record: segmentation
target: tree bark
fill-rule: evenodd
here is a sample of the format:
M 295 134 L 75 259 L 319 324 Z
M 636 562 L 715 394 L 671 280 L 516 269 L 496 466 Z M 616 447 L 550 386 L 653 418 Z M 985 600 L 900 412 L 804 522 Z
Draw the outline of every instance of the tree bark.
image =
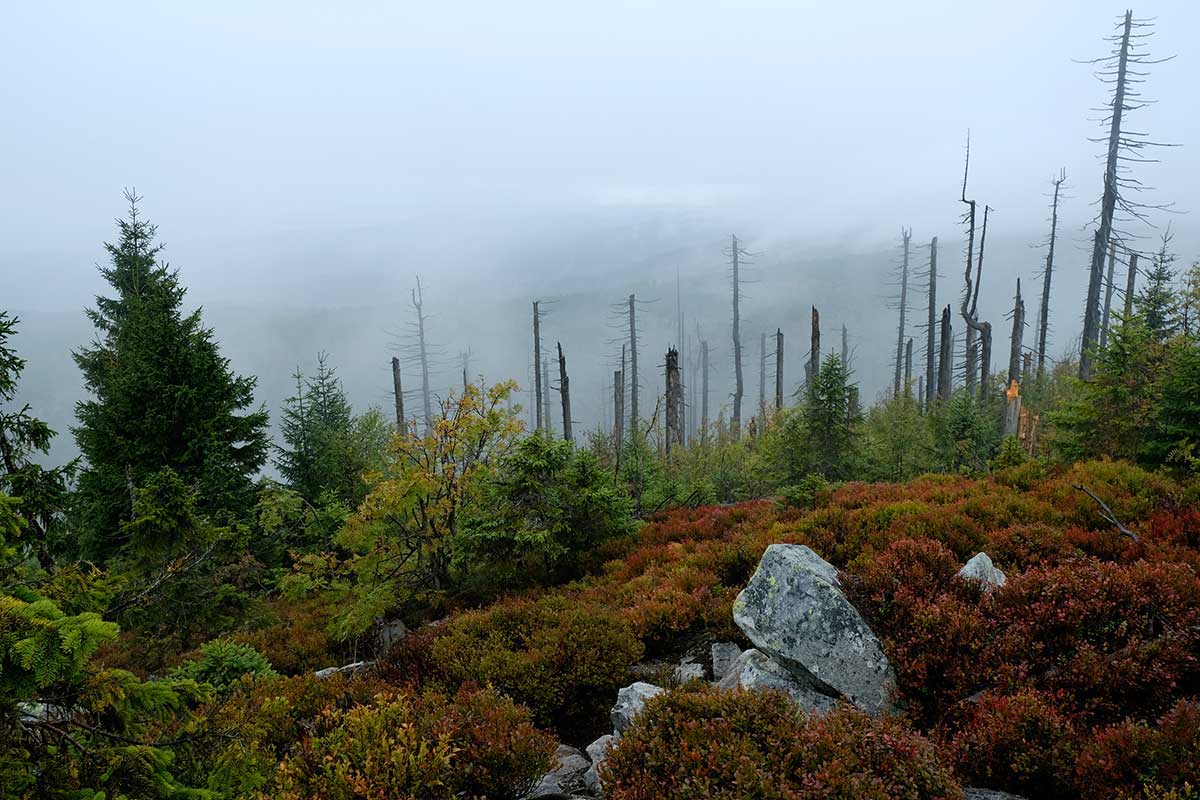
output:
M 398 357 L 392 357 L 391 362 L 396 420 L 398 430 L 403 433 L 405 430 L 405 416 L 401 375 L 400 362 Z
M 1124 316 L 1126 320 L 1132 317 L 1136 278 L 1138 269 L 1138 254 L 1135 252 L 1130 253 L 1127 275 L 1127 280 L 1124 301 Z
M 666 381 L 665 393 L 666 399 L 666 453 L 670 453 L 673 447 L 683 447 L 682 418 L 683 394 L 678 361 L 679 357 L 678 351 L 674 348 L 669 348 L 666 355 L 665 377 Z
M 1025 308 L 1021 293 L 1020 279 L 1018 277 L 1013 313 L 1013 323 L 1010 344 L 1010 355 L 1008 369 L 1008 382 L 1010 386 L 1014 381 L 1020 383 L 1021 379 L 1022 351 Z
M 819 310 L 813 305 L 811 311 L 811 325 L 809 371 L 809 388 L 811 392 L 818 377 L 820 366 L 820 356 L 821 352 Z
M 1100 349 L 1106 348 L 1109 326 L 1112 300 L 1114 288 L 1113 284 L 1116 256 L 1116 243 L 1110 243 L 1103 309 L 1101 323 L 1099 345 Z
M 569 386 L 569 380 L 566 365 L 566 361 L 560 341 L 557 343 L 560 383 L 560 392 L 562 407 L 564 439 L 569 442 L 573 441 L 571 410 Z
M 940 325 L 939 360 L 939 365 L 937 391 L 937 400 L 942 403 L 948 402 L 952 386 L 952 330 L 949 304 L 943 310 Z
M 912 394 L 912 388 L 911 384 L 912 374 L 913 350 L 913 339 L 908 338 L 905 348 L 903 390 L 905 397 L 911 398 Z

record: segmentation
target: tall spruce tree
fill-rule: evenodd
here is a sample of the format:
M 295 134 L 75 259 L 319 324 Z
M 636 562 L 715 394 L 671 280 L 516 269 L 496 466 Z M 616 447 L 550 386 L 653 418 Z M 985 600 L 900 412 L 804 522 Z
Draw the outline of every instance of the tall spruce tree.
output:
M 77 425 L 73 430 L 85 462 L 78 484 L 80 554 L 102 562 L 123 549 L 127 537 L 121 533 L 123 524 L 134 521 L 136 490 L 151 476 L 170 468 L 197 494 L 197 510 L 219 522 L 234 519 L 248 508 L 253 490 L 252 477 L 264 463 L 268 447 L 266 410 L 251 410 L 255 378 L 235 375 L 219 352 L 212 330 L 203 326 L 199 309 L 186 315 L 182 308 L 185 291 L 176 272 L 158 258 L 163 247 L 155 242 L 156 227 L 140 217 L 137 194 L 127 191 L 128 219 L 118 220 L 118 243 L 104 245 L 111 263 L 99 271 L 114 291 L 110 297 L 99 296 L 87 313 L 96 328 L 97 340 L 73 353 L 91 398 L 76 404 Z

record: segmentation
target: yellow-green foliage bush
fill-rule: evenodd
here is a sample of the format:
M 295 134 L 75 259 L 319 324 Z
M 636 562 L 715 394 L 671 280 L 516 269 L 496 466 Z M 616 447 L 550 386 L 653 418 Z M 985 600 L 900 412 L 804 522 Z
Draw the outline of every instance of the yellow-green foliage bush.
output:
M 433 642 L 431 660 L 433 670 L 453 685 L 474 681 L 491 686 L 529 707 L 537 724 L 566 729 L 580 723 L 590 723 L 611 704 L 617 689 L 626 682 L 629 667 L 640 658 L 643 648 L 624 619 L 604 608 L 575 603 L 557 596 L 539 600 L 515 600 L 502 602 L 487 609 L 459 614 L 447 624 L 446 631 Z

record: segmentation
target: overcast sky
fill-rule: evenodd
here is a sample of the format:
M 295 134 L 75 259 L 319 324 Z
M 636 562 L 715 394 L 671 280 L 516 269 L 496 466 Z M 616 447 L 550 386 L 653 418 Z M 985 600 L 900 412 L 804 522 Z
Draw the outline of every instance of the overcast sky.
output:
M 486 291 L 531 281 L 519 259 L 501 259 L 497 245 L 563 235 L 557 220 L 567 213 L 574 225 L 644 212 L 711 222 L 712 240 L 749 226 L 768 250 L 774 240 L 867 252 L 892 247 L 900 225 L 957 238 L 957 190 L 965 132 L 972 130 L 972 195 L 994 207 L 994 237 L 1028 245 L 1044 234 L 1048 179 L 1065 166 L 1074 198 L 1064 211 L 1066 234 L 1080 242 L 1102 181 L 1091 108 L 1107 97 L 1088 66 L 1072 61 L 1100 56 L 1123 4 L 1101 0 L 1038 2 L 618 2 L 256 2 L 136 3 L 9 3 L 0 30 L 0 102 L 6 113 L 0 129 L 0 306 L 22 311 L 80 310 L 100 287 L 94 267 L 122 209 L 121 187 L 136 186 L 197 303 L 212 307 L 250 303 L 379 303 L 379 286 L 363 263 L 402 274 L 404 286 L 420 271 L 462 305 L 471 297 L 445 290 L 486 276 Z M 1175 219 L 1184 260 L 1196 257 L 1195 212 L 1200 209 L 1199 1 L 1157 0 L 1134 10 L 1159 22 L 1154 53 L 1179 57 L 1153 69 L 1145 91 L 1160 104 L 1133 115 L 1130 126 L 1181 145 L 1138 171 L 1157 199 L 1191 212 Z M 338 249 L 349 238 L 366 239 L 353 259 L 364 280 L 329 288 L 346 266 Z

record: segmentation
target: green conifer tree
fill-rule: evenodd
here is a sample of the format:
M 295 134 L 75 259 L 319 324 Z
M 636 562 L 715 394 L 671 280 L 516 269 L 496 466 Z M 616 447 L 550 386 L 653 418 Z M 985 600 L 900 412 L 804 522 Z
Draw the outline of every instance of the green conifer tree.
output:
M 235 375 L 220 354 L 211 329 L 203 327 L 199 309 L 186 315 L 181 308 L 185 292 L 177 272 L 158 259 L 162 246 L 155 243 L 156 228 L 139 216 L 137 195 L 128 191 L 129 218 L 117 221 L 120 236 L 116 244 L 105 244 L 111 263 L 100 272 L 114 291 L 112 297 L 99 297 L 88 315 L 98 331 L 96 342 L 73 353 L 92 398 L 78 403 L 75 435 L 85 461 L 78 485 L 81 555 L 103 562 L 126 545 L 121 526 L 133 520 L 136 490 L 147 477 L 168 467 L 196 491 L 198 510 L 219 523 L 241 516 L 252 504 L 252 477 L 264 462 L 268 445 L 266 410 L 251 410 L 255 379 Z

